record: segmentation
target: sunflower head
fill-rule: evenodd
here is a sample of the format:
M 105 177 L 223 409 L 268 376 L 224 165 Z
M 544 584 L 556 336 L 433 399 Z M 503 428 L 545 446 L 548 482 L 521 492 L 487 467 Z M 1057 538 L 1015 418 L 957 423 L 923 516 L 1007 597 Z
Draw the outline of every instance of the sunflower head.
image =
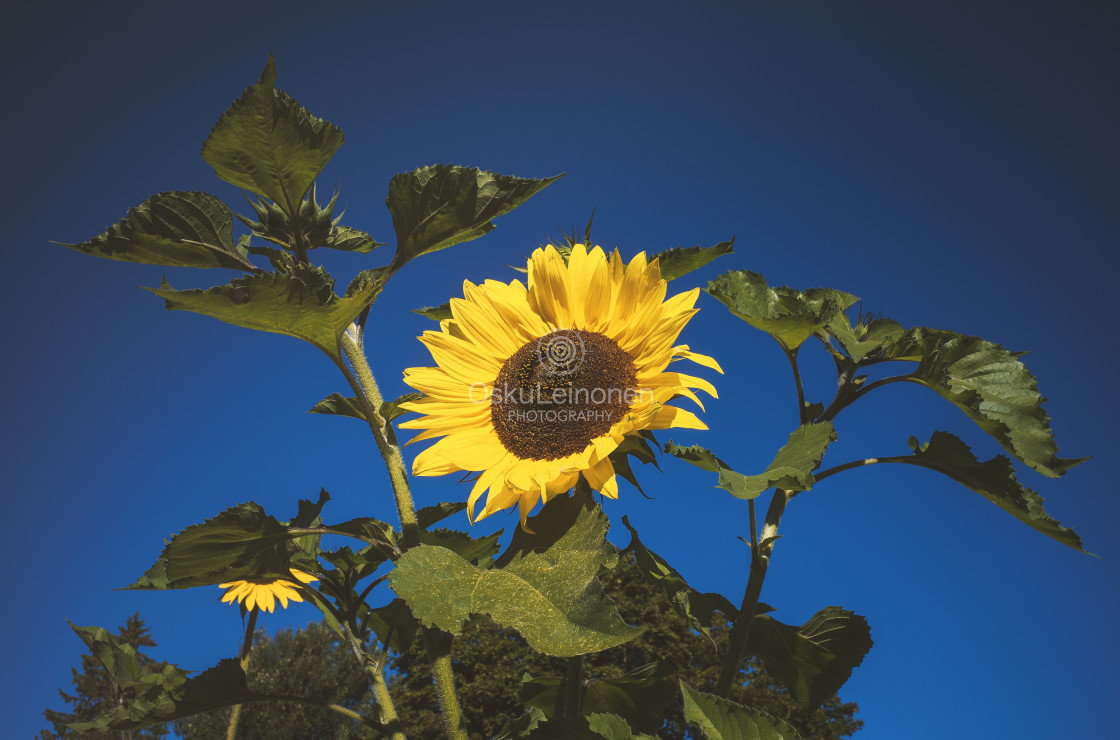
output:
M 282 608 L 286 608 L 289 601 L 303 602 L 295 583 L 286 579 L 278 578 L 276 579 L 248 579 L 219 584 L 219 588 L 228 589 L 221 599 L 222 603 L 244 603 L 246 609 L 250 611 L 257 607 L 272 614 L 276 600 L 280 600 Z M 293 568 L 289 569 L 294 579 L 305 584 L 319 580 L 305 572 Z
M 648 262 L 643 252 L 625 264 L 617 250 L 608 257 L 601 248 L 574 244 L 567 262 L 553 245 L 534 251 L 528 262 L 528 284 L 487 281 L 480 285 L 464 282 L 464 297 L 449 301 L 453 317 L 420 337 L 438 366 L 405 370 L 405 381 L 425 396 L 401 407 L 423 415 L 400 426 L 421 431 L 411 442 L 443 437 L 416 457 L 412 470 L 415 475 L 437 475 L 466 471 L 478 473 L 467 503 L 471 522 L 518 504 L 522 525 L 535 504 L 572 489 L 580 478 L 607 497 L 617 498 L 617 482 L 611 456 L 628 435 L 673 427 L 707 429 L 692 412 L 668 404 L 681 395 L 703 407 L 694 391 L 699 388 L 714 397 L 716 388 L 703 379 L 667 370 L 672 361 L 685 358 L 722 372 L 715 360 L 674 343 L 695 310 L 698 288 L 666 299 L 667 287 L 656 259 Z M 483 510 L 475 516 L 476 504 L 486 494 Z

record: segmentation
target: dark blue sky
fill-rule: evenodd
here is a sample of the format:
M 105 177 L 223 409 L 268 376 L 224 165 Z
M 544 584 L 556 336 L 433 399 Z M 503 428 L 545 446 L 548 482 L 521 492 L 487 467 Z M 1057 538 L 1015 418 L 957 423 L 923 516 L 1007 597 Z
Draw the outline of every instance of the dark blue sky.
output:
M 379 300 L 370 326 L 385 344 L 370 360 L 388 395 L 403 393 L 402 368 L 431 362 L 416 336 L 430 324 L 407 310 L 460 295 L 462 279 L 509 278 L 535 245 L 595 213 L 595 241 L 626 253 L 736 239 L 736 253 L 672 285 L 685 290 L 733 267 L 759 271 L 774 284 L 835 287 L 861 296 L 864 308 L 903 322 L 976 334 L 1029 354 L 1065 457 L 1095 456 L 1058 481 L 1019 471 L 1103 561 L 1074 552 L 1025 527 L 976 495 L 927 470 L 885 465 L 837 476 L 793 501 L 762 596 L 791 624 L 832 603 L 868 616 L 876 645 L 840 695 L 862 707 L 863 739 L 1109 737 L 1115 728 L 1118 585 L 1115 483 L 1115 287 L 1120 219 L 1117 20 L 1105 3 L 743 3 L 383 4 L 323 6 L 89 4 L 72 2 L 31 10 L 5 33 L 2 200 L 8 236 L 3 446 L 9 531 L 3 545 L 10 578 L 3 619 L 10 683 L 5 725 L 12 737 L 33 735 L 83 648 L 64 621 L 115 627 L 139 609 L 160 644 L 154 655 L 199 671 L 237 651 L 241 622 L 215 589 L 162 593 L 120 592 L 158 556 L 163 537 L 239 501 L 255 500 L 282 519 L 294 514 L 296 498 L 331 491 L 326 518 L 395 517 L 386 477 L 367 430 L 355 421 L 305 414 L 320 397 L 346 387 L 326 358 L 296 340 L 239 330 L 199 316 L 169 312 L 136 285 L 157 285 L 164 269 L 95 260 L 47 243 L 87 240 L 160 190 L 206 190 L 245 213 L 242 195 L 218 180 L 197 153 L 212 124 L 276 53 L 280 88 L 346 131 L 347 141 L 320 180 L 322 192 L 340 186 L 348 224 L 393 242 L 384 196 L 391 175 L 438 161 L 527 176 L 569 175 L 499 222 L 495 233 L 409 265 Z M 705 417 L 713 431 L 664 435 L 684 444 L 702 443 L 745 472 L 761 471 L 796 422 L 788 367 L 774 343 L 704 297 L 683 341 L 719 359 L 726 371 Z M 641 470 L 651 502 L 624 484 L 621 501 L 608 503 L 614 541 L 625 544 L 622 514 L 699 589 L 721 591 L 738 603 L 746 577 L 745 506 L 715 488 L 709 475 L 667 459 L 664 474 Z M 959 412 L 925 389 L 896 383 L 842 414 L 827 464 L 906 452 L 906 438 L 942 429 L 960 434 L 984 460 L 1002 451 Z M 810 399 L 831 399 L 830 360 L 808 346 L 802 356 Z M 339 283 L 390 256 L 324 255 Z M 416 485 L 420 505 L 466 496 L 451 480 L 427 479 Z M 217 285 L 233 274 L 168 269 L 175 287 Z M 307 606 L 264 618 L 268 628 L 307 622 L 317 614 Z M 497 515 L 474 529 L 513 528 L 517 520 Z

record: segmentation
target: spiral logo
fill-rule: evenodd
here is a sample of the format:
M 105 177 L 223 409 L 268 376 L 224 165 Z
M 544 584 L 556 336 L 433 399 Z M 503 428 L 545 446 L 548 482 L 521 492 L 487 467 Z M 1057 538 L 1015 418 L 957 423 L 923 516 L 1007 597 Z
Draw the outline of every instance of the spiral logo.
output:
M 579 333 L 574 330 L 559 330 L 545 337 L 538 346 L 537 351 L 539 366 L 547 372 L 554 375 L 566 375 L 575 372 L 583 361 L 585 352 L 583 340 Z

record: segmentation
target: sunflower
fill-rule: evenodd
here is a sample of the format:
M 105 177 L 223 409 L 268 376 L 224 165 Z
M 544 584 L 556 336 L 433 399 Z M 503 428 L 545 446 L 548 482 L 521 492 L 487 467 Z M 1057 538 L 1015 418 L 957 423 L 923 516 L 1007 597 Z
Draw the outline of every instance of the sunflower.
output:
M 220 588 L 228 589 L 222 598 L 222 603 L 243 602 L 248 610 L 258 607 L 270 613 L 274 612 L 275 600 L 280 600 L 282 608 L 286 608 L 289 600 L 302 603 L 303 599 L 299 594 L 295 585 L 286 579 L 278 578 L 276 579 L 248 579 L 219 584 Z M 305 584 L 319 580 L 305 572 L 292 568 L 290 572 L 294 578 Z
M 723 373 L 715 360 L 674 342 L 695 311 L 698 288 L 666 299 L 667 286 L 657 262 L 640 253 L 626 265 L 617 250 L 608 257 L 601 248 L 576 244 L 566 262 L 553 245 L 534 251 L 528 262 L 528 286 L 489 280 L 480 285 L 464 282 L 464 298 L 449 301 L 453 318 L 441 322 L 439 331 L 427 331 L 420 338 L 438 366 L 406 369 L 404 381 L 425 396 L 401 407 L 424 415 L 401 424 L 402 428 L 423 430 L 409 442 L 443 437 L 414 459 L 413 474 L 429 476 L 468 471 L 479 473 L 468 499 L 468 514 L 472 522 L 518 504 L 522 528 L 532 507 L 574 487 L 581 475 L 591 488 L 615 499 L 619 489 L 610 455 L 631 435 L 673 427 L 707 429 L 692 412 L 667 404 L 682 395 L 702 406 L 694 388 L 716 397 L 716 389 L 704 379 L 666 370 L 672 360 L 687 359 Z M 483 510 L 475 517 L 476 502 L 488 492 Z

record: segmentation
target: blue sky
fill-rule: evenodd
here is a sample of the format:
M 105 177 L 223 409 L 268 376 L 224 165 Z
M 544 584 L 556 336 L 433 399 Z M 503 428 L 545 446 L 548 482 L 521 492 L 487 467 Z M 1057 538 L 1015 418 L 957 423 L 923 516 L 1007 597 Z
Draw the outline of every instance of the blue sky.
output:
M 384 348 L 370 357 L 387 395 L 402 394 L 401 370 L 431 360 L 415 337 L 431 324 L 407 310 L 460 295 L 462 280 L 506 279 L 537 244 L 595 213 L 595 242 L 632 253 L 736 239 L 736 253 L 672 285 L 690 289 L 731 268 L 758 270 L 774 284 L 841 288 L 903 324 L 953 329 L 1028 351 L 1064 457 L 1095 456 L 1057 481 L 1022 470 L 1019 478 L 1045 496 L 1050 514 L 1078 530 L 1096 560 L 1050 541 L 949 480 L 907 466 L 879 466 L 835 476 L 790 505 L 762 596 L 791 624 L 832 603 L 868 616 L 876 646 L 840 694 L 861 706 L 862 739 L 1109 737 L 1117 689 L 1117 501 L 1109 467 L 1116 439 L 1114 285 L 1120 229 L 1116 19 L 1102 4 L 981 3 L 495 3 L 472 7 L 457 3 L 334 5 L 311 12 L 291 6 L 148 5 L 60 3 L 25 11 L 4 44 L 3 196 L 10 276 L 3 294 L 6 342 L 2 460 L 10 528 L 2 543 L 9 574 L 5 655 L 17 674 L 4 698 L 12 737 L 34 734 L 83 649 L 65 621 L 114 627 L 139 609 L 160 644 L 154 655 L 198 671 L 236 652 L 241 626 L 236 610 L 217 603 L 218 589 L 160 593 L 117 592 L 151 565 L 166 536 L 240 501 L 255 500 L 282 519 L 294 514 L 296 499 L 331 491 L 326 518 L 395 517 L 385 474 L 367 431 L 356 421 L 305 414 L 318 399 L 346 386 L 326 358 L 305 344 L 163 309 L 142 285 L 209 286 L 234 275 L 103 262 L 48 244 L 88 240 L 155 191 L 202 189 L 247 212 L 242 195 L 216 178 L 197 153 L 215 120 L 276 54 L 280 88 L 346 131 L 347 142 L 320 178 L 321 192 L 340 186 L 348 224 L 393 242 L 384 196 L 392 174 L 443 161 L 532 177 L 569 173 L 480 239 L 413 263 L 386 289 L 369 324 Z M 788 366 L 773 342 L 706 297 L 683 339 L 727 369 L 705 417 L 712 431 L 667 434 L 682 444 L 702 443 L 746 473 L 762 469 L 796 423 Z M 622 514 L 699 589 L 721 591 L 738 603 L 746 577 L 745 506 L 715 488 L 709 475 L 667 459 L 664 474 L 641 470 L 651 502 L 629 489 L 608 506 L 614 542 L 625 544 Z M 959 412 L 925 389 L 896 383 L 842 413 L 828 463 L 907 452 L 906 439 L 942 429 L 958 433 L 985 459 L 1002 451 Z M 807 349 L 802 359 L 810 399 L 831 399 L 830 360 Z M 339 282 L 390 257 L 324 255 Z M 417 482 L 420 505 L 466 496 L 450 479 Z M 269 628 L 312 620 L 305 606 L 263 619 Z M 516 522 L 498 515 L 474 528 L 481 533 Z

